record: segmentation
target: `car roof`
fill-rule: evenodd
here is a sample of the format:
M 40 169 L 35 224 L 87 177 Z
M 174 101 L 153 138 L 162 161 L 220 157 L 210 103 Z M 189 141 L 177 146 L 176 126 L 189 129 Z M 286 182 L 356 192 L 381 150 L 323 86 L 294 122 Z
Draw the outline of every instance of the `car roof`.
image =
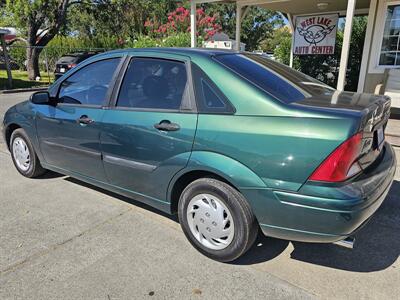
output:
M 118 53 L 128 53 L 143 52 L 156 53 L 177 54 L 184 55 L 189 57 L 198 56 L 208 57 L 213 56 L 220 54 L 230 54 L 239 53 L 238 51 L 222 49 L 197 48 L 169 48 L 155 47 L 153 48 L 131 48 L 114 50 L 103 53 L 99 55 L 104 55 Z
M 104 53 L 104 51 L 98 50 L 93 50 L 91 51 L 83 51 L 67 53 L 63 55 L 62 56 L 62 57 L 67 56 L 75 57 L 78 56 L 90 55 L 94 55 L 102 53 Z

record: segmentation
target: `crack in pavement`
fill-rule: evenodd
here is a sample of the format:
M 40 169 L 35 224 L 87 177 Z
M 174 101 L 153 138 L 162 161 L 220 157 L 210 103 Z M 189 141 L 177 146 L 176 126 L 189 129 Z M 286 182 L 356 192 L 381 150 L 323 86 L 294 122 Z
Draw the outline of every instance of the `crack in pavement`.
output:
M 0 154 L 5 154 L 3 155 L 9 156 L 9 153 L 0 149 Z
M 78 238 L 94 230 L 107 223 L 111 222 L 116 219 L 124 215 L 133 209 L 128 207 L 128 209 L 97 224 L 65 240 L 50 246 L 46 249 L 42 251 L 37 252 L 27 257 L 22 260 L 11 265 L 0 271 L 0 277 L 4 275 L 8 274 L 18 269 L 27 263 L 32 260 L 43 256 L 51 252 L 68 243 L 73 241 Z

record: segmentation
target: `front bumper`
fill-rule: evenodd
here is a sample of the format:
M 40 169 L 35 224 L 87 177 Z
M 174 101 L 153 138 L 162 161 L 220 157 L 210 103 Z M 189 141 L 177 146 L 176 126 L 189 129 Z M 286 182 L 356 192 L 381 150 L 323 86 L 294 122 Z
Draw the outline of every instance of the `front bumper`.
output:
M 309 242 L 333 242 L 343 239 L 352 234 L 369 220 L 385 199 L 390 189 L 395 172 L 396 162 L 394 151 L 389 144 L 385 143 L 380 157 L 360 175 L 350 181 L 335 186 L 310 182 L 305 183 L 297 193 L 267 189 L 261 190 L 244 190 L 245 197 L 252 200 L 252 206 L 264 235 L 290 240 Z

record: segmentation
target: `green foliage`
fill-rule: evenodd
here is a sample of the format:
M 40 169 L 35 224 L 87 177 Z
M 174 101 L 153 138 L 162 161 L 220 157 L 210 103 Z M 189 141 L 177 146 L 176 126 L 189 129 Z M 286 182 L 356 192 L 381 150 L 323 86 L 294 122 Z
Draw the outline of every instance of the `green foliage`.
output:
M 291 42 L 291 38 L 284 37 L 281 41 L 279 45 L 277 45 L 273 52 L 276 59 L 282 63 L 288 65 L 290 64 L 290 60 Z
M 14 70 L 12 71 L 13 83 L 13 87 L 14 89 L 21 88 L 29 88 L 33 87 L 46 86 L 55 80 L 54 79 L 53 74 L 50 74 L 50 78 L 47 74 L 45 74 L 41 77 L 40 81 L 32 81 L 28 79 L 28 73 L 25 71 Z M 0 70 L 0 90 L 7 89 L 7 74 L 5 70 Z
M 268 52 L 272 52 L 277 60 L 289 66 L 290 60 L 291 43 L 292 35 L 290 29 L 286 26 L 275 29 L 271 37 L 263 41 L 260 46 L 261 50 Z
M 167 21 L 167 12 L 174 10 L 178 4 L 176 1 L 166 0 L 98 0 L 95 5 L 76 5 L 71 7 L 71 12 L 68 17 L 68 31 L 84 37 L 107 36 L 115 36 L 119 38 L 134 40 L 143 35 L 148 33 L 143 23 L 148 19 L 156 19 L 158 23 Z
M 129 48 L 142 48 L 155 47 L 159 47 L 160 45 L 158 40 L 152 37 L 148 36 L 141 36 L 131 42 L 129 42 L 125 45 Z
M 264 40 L 272 36 L 275 28 L 283 24 L 283 20 L 280 14 L 276 12 L 254 6 L 252 6 L 243 19 L 241 27 L 241 42 L 246 43 L 246 50 L 251 51 L 259 49 L 259 44 Z M 216 3 L 214 4 L 211 3 L 203 5 L 207 14 L 220 16 L 219 21 L 222 28 L 222 32 L 226 33 L 232 40 L 235 36 L 236 12 L 236 5 L 231 3 Z
M 360 70 L 363 50 L 368 19 L 367 15 L 366 16 L 358 17 L 354 18 L 353 23 L 353 27 L 349 57 L 349 70 L 347 74 L 346 90 L 356 91 L 357 89 Z
M 12 47 L 10 47 L 9 51 L 9 55 L 12 59 L 14 61 L 17 63 L 20 70 L 24 70 L 25 69 L 26 53 L 26 44 L 22 42 L 15 42 Z
M 119 43 L 114 37 L 97 37 L 92 39 L 88 38 L 67 37 L 59 36 L 55 37 L 43 50 L 40 54 L 39 65 L 41 71 L 47 71 L 46 62 L 50 72 L 54 72 L 56 61 L 62 56 L 71 53 L 82 51 L 108 50 L 122 48 L 137 48 L 160 47 L 190 47 L 190 33 L 178 33 L 176 34 L 172 34 L 165 37 L 159 38 L 142 35 L 137 37 L 135 40 L 128 40 L 121 45 Z M 21 42 L 15 42 L 10 48 L 10 56 L 12 60 L 16 62 L 21 70 L 25 70 L 26 56 L 26 44 Z
M 12 26 L 18 28 L 23 32 L 27 32 L 29 23 L 33 20 L 40 21 L 40 23 L 36 24 L 38 31 L 43 25 L 43 29 L 46 25 L 48 26 L 51 24 L 55 24 L 57 15 L 56 13 L 59 8 L 59 1 L 53 0 L 6 0 L 6 14 L 12 17 L 13 22 Z
M 176 34 L 167 36 L 167 37 L 162 40 L 162 46 L 165 47 L 190 47 L 191 42 L 190 33 L 178 33 Z

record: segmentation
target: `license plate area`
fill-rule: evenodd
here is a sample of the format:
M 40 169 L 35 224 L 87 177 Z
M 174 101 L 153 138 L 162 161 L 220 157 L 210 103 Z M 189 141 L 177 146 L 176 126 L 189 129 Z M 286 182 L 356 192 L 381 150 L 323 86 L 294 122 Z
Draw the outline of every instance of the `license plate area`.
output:
M 66 69 L 65 71 L 65 68 L 60 68 L 60 73 L 65 73 Z

